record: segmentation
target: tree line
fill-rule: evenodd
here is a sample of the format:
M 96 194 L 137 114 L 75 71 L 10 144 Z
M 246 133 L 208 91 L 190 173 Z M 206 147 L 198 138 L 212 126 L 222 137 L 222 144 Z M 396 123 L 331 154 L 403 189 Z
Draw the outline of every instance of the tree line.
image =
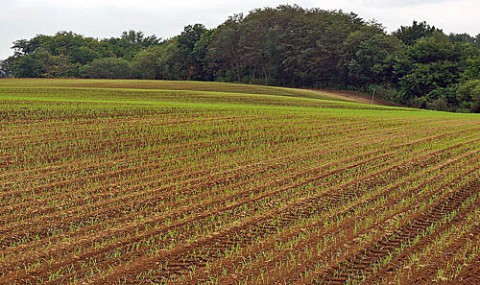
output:
M 217 27 L 209 30 L 203 24 L 187 25 L 180 35 L 165 40 L 134 31 L 124 32 L 119 38 L 99 39 L 87 37 L 70 32 L 59 32 L 53 36 L 39 35 L 29 40 L 18 40 L 13 44 L 14 55 L 0 63 L 0 76 L 27 78 L 98 78 L 221 81 L 293 87 L 353 89 L 372 93 L 385 99 L 414 107 L 461 112 L 480 112 L 480 34 L 475 37 L 465 34 L 445 34 L 442 30 L 423 22 L 414 21 L 411 26 L 401 27 L 393 33 L 387 33 L 382 25 L 373 21 L 366 21 L 353 13 L 315 9 L 305 9 L 298 6 L 283 5 L 276 8 L 253 9 L 248 15 L 236 14 Z

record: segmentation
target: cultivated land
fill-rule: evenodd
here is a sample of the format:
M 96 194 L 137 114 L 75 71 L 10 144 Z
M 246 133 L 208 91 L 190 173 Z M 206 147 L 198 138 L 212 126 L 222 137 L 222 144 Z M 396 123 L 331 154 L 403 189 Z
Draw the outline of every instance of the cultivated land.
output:
M 0 284 L 412 284 L 480 284 L 480 116 L 414 110 L 341 101 L 339 96 L 311 91 L 215 83 L 63 80 L 0 80 Z

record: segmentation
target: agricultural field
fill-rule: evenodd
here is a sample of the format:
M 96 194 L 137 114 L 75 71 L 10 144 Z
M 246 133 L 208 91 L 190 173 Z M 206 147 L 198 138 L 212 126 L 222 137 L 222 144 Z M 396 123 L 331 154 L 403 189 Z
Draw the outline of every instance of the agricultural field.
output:
M 367 104 L 369 100 L 315 91 L 215 83 L 143 81 L 61 80 L 0 80 L 0 284 L 480 284 L 480 116 L 472 114 L 455 114 Z

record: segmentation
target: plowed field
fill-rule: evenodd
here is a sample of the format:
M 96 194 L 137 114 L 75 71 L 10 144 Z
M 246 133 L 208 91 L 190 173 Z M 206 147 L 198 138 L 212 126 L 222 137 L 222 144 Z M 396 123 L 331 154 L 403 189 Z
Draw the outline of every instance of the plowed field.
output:
M 455 114 L 364 104 L 367 100 L 314 91 L 218 83 L 139 81 L 49 80 L 0 80 L 0 284 L 480 284 L 480 116 L 472 114 Z

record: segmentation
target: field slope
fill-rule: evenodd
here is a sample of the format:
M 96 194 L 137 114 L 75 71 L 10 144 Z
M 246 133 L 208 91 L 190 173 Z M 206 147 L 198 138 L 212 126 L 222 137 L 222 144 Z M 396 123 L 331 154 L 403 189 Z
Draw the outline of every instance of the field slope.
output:
M 359 103 L 357 99 L 314 91 L 231 84 L 187 82 L 80 80 L 0 80 L 0 284 L 435 284 L 480 284 L 480 116 L 434 112 Z

